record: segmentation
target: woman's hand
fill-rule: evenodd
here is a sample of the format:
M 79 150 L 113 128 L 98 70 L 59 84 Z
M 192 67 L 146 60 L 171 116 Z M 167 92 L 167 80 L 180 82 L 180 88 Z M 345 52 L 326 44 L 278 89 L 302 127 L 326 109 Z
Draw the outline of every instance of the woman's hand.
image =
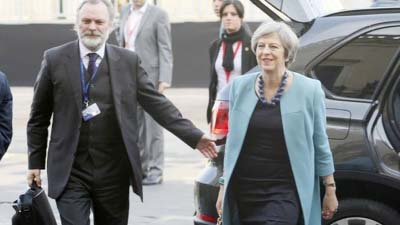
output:
M 222 214 L 223 199 L 224 191 L 224 186 L 222 185 L 220 185 L 220 188 L 216 204 L 216 207 L 218 215 L 221 216 Z
M 322 214 L 323 219 L 327 220 L 332 218 L 335 213 L 337 212 L 338 206 L 338 202 L 335 191 L 336 191 L 336 188 L 334 187 L 327 186 L 325 191 L 325 195 L 323 199 Z

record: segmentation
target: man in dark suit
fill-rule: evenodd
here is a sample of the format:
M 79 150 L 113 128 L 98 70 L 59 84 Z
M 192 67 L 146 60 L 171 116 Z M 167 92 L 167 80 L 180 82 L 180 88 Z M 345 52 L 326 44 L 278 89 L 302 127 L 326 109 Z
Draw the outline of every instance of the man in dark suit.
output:
M 6 77 L 0 70 L 0 161 L 6 152 L 11 141 L 12 135 L 12 96 L 8 82 Z
M 159 123 L 192 147 L 197 147 L 205 157 L 216 157 L 216 150 L 214 142 L 208 138 L 188 120 L 183 118 L 177 108 L 156 89 L 141 66 L 139 57 L 133 52 L 105 43 L 111 30 L 113 15 L 113 8 L 109 0 L 83 0 L 78 8 L 77 20 L 75 28 L 79 37 L 78 41 L 70 42 L 46 51 L 34 88 L 34 95 L 27 130 L 28 137 L 29 167 L 27 178 L 29 185 L 34 181 L 41 186 L 40 170 L 45 168 L 48 127 L 53 116 L 47 161 L 48 189 L 49 196 L 55 199 L 58 207 L 63 225 L 90 225 L 89 215 L 92 208 L 96 225 L 126 225 L 128 220 L 129 196 L 129 185 L 131 184 L 134 192 L 142 198 L 142 182 L 141 165 L 137 143 L 137 105 L 139 104 Z

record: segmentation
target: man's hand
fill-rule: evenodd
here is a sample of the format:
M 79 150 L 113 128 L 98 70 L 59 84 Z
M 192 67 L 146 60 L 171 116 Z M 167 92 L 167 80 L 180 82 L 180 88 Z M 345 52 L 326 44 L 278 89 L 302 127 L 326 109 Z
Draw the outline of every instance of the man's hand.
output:
M 198 143 L 196 147 L 206 158 L 214 158 L 218 156 L 216 146 L 214 142 L 216 141 L 210 138 L 205 135 L 203 135 Z
M 37 186 L 41 187 L 41 186 L 40 169 L 30 169 L 32 170 L 28 170 L 27 175 L 27 181 L 29 186 L 32 186 L 32 181 L 34 180 L 36 182 Z
M 170 84 L 169 84 L 165 82 L 159 82 L 158 91 L 161 93 L 163 93 L 166 89 L 170 87 Z

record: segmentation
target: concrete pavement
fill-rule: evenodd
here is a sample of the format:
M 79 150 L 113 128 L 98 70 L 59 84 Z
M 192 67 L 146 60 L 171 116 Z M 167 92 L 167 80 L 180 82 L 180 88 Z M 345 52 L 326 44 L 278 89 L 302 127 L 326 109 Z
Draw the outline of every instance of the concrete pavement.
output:
M 159 225 L 184 225 L 193 224 L 192 219 L 194 210 L 193 199 L 193 189 L 194 179 L 205 164 L 205 160 L 201 154 L 197 151 L 192 150 L 181 141 L 166 130 L 165 135 L 165 166 L 164 183 L 161 185 L 144 187 L 144 203 L 141 203 L 139 198 L 131 192 L 130 199 L 130 213 L 129 224 L 140 225 L 144 224 Z M 11 218 L 14 213 L 10 203 L 14 200 L 27 189 L 25 176 L 27 165 L 26 142 L 26 124 L 33 92 L 32 88 L 12 88 L 14 99 L 14 132 L 13 141 L 8 151 L 0 163 L 0 225 L 7 225 L 11 224 Z M 205 114 L 208 95 L 207 89 L 169 89 L 166 93 L 167 97 L 180 109 L 183 115 L 193 121 L 193 123 L 205 132 L 207 132 L 207 125 L 205 121 Z M 51 204 L 59 224 L 59 216 L 55 206 L 55 202 L 51 199 Z M 44 187 L 47 188 L 47 181 L 46 174 L 43 172 Z

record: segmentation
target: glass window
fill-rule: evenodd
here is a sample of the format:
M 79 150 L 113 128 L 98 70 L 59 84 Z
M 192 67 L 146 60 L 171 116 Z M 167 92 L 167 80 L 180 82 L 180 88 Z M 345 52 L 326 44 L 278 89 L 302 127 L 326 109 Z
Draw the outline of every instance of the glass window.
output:
M 396 88 L 393 93 L 392 107 L 393 111 L 390 113 L 392 113 L 395 120 L 396 121 L 397 129 L 400 130 L 400 83 L 398 83 Z M 398 67 L 396 73 L 395 72 L 396 77 L 400 77 L 400 67 Z
M 338 96 L 362 99 L 371 99 L 380 81 L 383 77 L 392 59 L 396 53 L 400 45 L 400 27 L 391 27 L 377 30 L 361 35 L 347 44 L 314 67 L 313 71 L 315 75 L 329 91 Z

